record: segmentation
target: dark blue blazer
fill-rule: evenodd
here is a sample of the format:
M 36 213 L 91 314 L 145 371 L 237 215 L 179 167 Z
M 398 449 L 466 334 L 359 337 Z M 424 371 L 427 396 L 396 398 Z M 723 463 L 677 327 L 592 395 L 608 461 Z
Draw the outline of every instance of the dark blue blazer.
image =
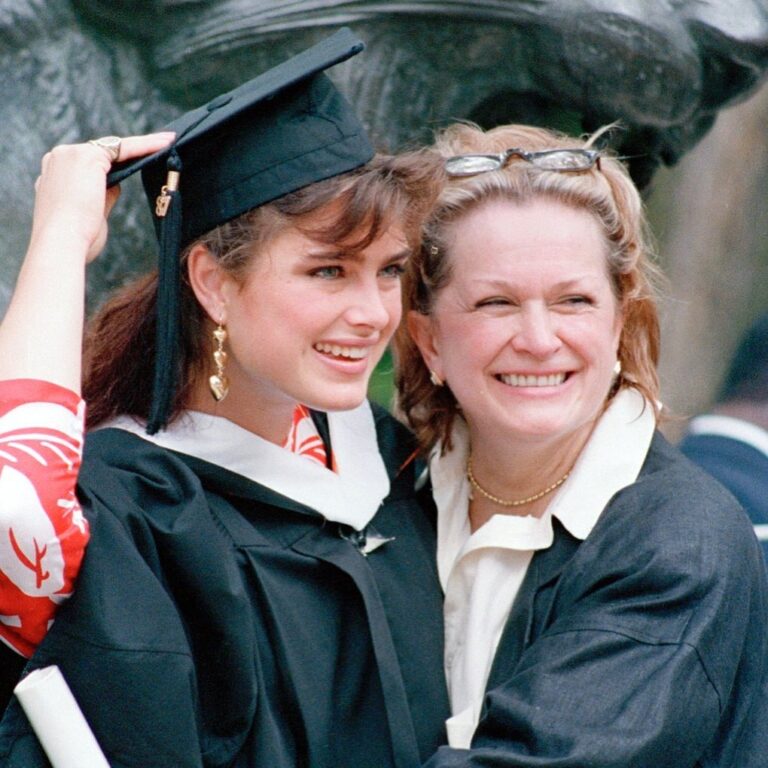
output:
M 580 543 L 556 522 L 554 545 L 535 554 L 503 632 L 491 671 L 483 713 L 470 750 L 441 747 L 427 768 L 764 768 L 768 763 L 768 592 L 761 552 L 747 517 L 732 496 L 657 434 L 637 482 L 615 494 L 587 539 Z

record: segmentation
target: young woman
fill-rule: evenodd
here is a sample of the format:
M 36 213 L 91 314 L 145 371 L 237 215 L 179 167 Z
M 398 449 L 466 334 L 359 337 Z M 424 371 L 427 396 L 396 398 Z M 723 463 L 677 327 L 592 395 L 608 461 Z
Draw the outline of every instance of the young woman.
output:
M 437 139 L 448 177 L 428 222 L 420 255 L 409 264 L 407 288 L 408 327 L 398 337 L 400 402 L 430 459 L 431 486 L 438 509 L 438 567 L 445 594 L 445 663 L 453 717 L 447 722 L 449 741 L 428 763 L 429 768 L 586 768 L 729 768 L 764 765 L 768 748 L 763 725 L 768 714 L 768 592 L 759 548 L 746 516 L 730 495 L 673 449 L 657 431 L 659 326 L 653 291 L 654 275 L 639 195 L 619 161 L 588 143 L 528 126 L 504 126 L 485 132 L 470 126 L 455 126 Z
M 14 453 L 4 454 L 0 477 L 26 506 L 27 517 L 6 502 L 2 517 L 16 544 L 2 561 L 5 614 L 15 595 L 18 620 L 3 622 L 2 637 L 28 656 L 43 637 L 54 608 L 70 590 L 90 527 L 91 538 L 74 594 L 61 608 L 27 668 L 59 664 L 108 758 L 114 765 L 416 767 L 441 743 L 446 705 L 441 665 L 441 593 L 434 568 L 433 527 L 416 502 L 408 432 L 365 400 L 368 380 L 401 316 L 400 273 L 418 241 L 419 222 L 433 191 L 434 167 L 426 156 L 375 157 L 355 116 L 321 71 L 360 47 L 343 33 L 173 123 L 174 134 L 133 137 L 56 148 L 42 161 L 30 247 L 0 336 L 6 435 L 16 436 Z M 93 322 L 86 345 L 84 387 L 89 429 L 78 474 L 80 349 L 85 264 L 104 246 L 107 213 L 117 195 L 104 184 L 112 162 L 142 171 L 161 241 L 161 271 L 133 283 L 105 305 Z M 5 765 L 44 766 L 45 757 L 15 701 L 0 725 L 0 761 Z M 182 280 L 176 288 L 179 249 Z

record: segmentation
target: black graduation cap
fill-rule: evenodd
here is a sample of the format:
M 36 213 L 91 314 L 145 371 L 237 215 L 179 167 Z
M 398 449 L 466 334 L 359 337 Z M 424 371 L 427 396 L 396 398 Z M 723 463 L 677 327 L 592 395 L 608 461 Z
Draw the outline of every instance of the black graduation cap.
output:
M 174 120 L 165 129 L 176 133 L 175 143 L 154 155 L 114 165 L 107 179 L 111 187 L 140 169 L 160 245 L 155 368 L 152 403 L 146 431 L 151 434 L 164 427 L 171 410 L 176 388 L 178 349 L 180 250 L 202 234 L 250 210 L 310 184 L 359 167 L 373 158 L 374 150 L 354 111 L 322 71 L 359 53 L 365 46 L 345 27 L 332 36 L 257 77 Z

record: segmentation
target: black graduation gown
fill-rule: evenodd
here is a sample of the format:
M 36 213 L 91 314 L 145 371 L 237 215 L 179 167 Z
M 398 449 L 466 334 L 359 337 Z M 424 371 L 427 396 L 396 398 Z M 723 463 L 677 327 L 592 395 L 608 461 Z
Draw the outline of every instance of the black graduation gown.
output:
M 26 662 L 24 658 L 4 644 L 0 643 L 0 712 L 4 709 L 11 698 L 14 686 L 16 685 Z
M 442 660 L 442 596 L 436 571 L 434 523 L 415 501 L 412 465 L 400 470 L 412 447 L 408 433 L 382 410 L 376 411 L 376 428 L 392 489 L 368 528 L 391 540 L 364 556 L 354 532 L 271 490 L 208 462 L 164 450 L 138 437 L 116 429 L 101 430 L 88 436 L 78 492 L 92 527 L 92 537 L 74 596 L 66 603 L 28 668 L 59 664 L 112 766 L 170 767 L 245 766 L 252 768 L 415 768 L 444 741 L 444 721 L 448 711 Z M 48 765 L 17 702 L 11 702 L 0 727 L 0 766 L 31 768 Z

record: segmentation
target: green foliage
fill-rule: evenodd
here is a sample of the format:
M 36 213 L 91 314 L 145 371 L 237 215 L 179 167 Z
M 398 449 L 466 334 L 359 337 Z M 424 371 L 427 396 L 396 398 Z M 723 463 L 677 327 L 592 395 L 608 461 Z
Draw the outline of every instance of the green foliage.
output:
M 372 375 L 369 385 L 368 394 L 370 399 L 380 404 L 389 409 L 391 409 L 394 393 L 394 366 L 391 352 L 388 348 Z

